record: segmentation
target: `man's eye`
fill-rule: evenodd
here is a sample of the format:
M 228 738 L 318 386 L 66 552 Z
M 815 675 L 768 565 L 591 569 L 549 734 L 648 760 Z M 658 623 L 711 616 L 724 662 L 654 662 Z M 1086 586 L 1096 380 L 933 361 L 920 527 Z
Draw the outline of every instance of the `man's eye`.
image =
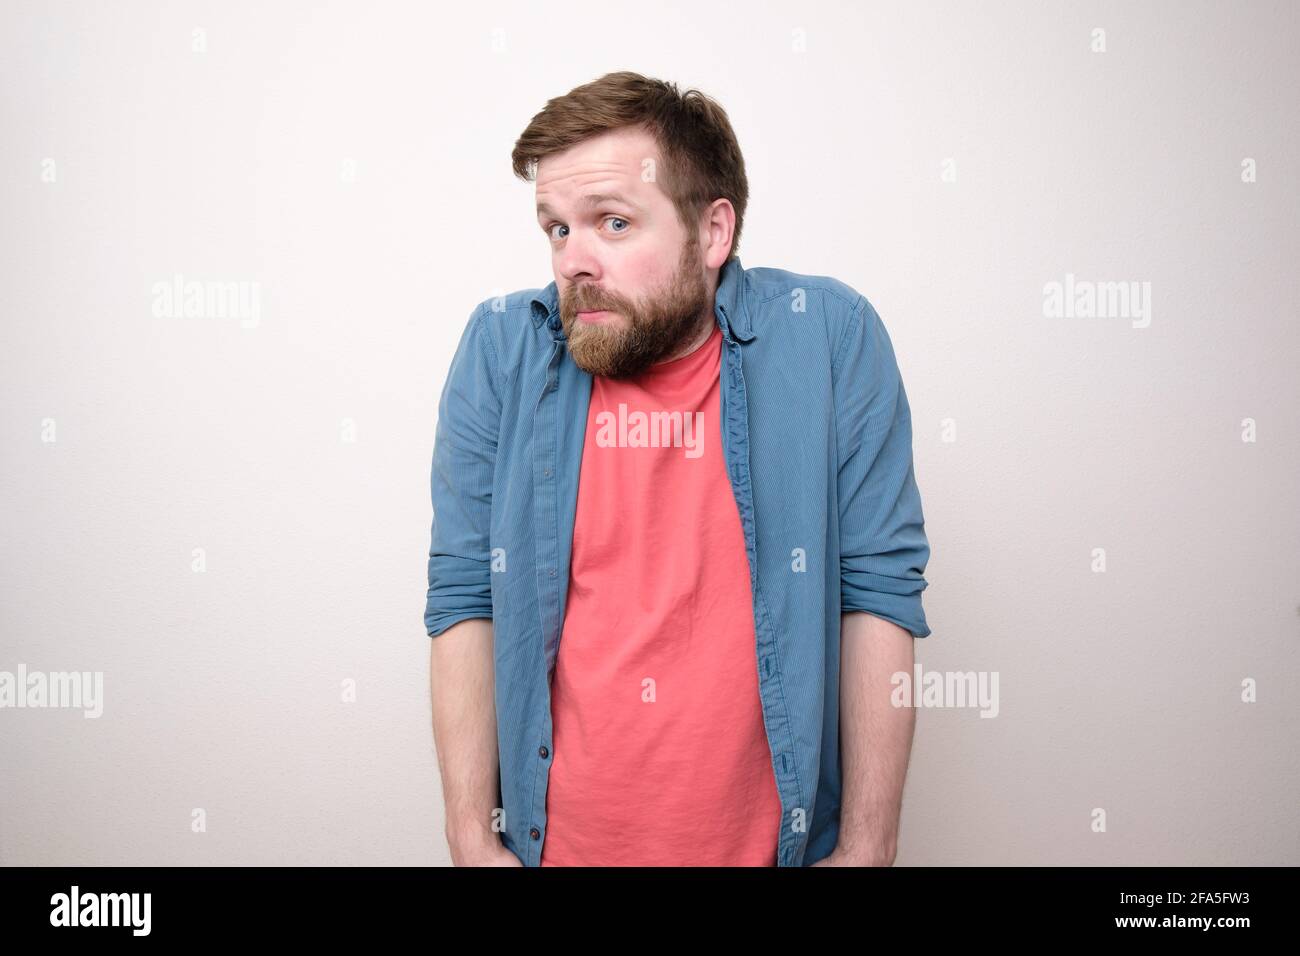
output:
M 565 229 L 569 228 L 562 223 L 554 223 L 547 227 L 547 233 L 552 242 L 565 237 L 562 235 L 558 237 L 555 233 L 556 228 Z M 615 221 L 625 223 L 625 228 L 621 229 L 612 229 L 615 234 L 626 231 L 630 227 L 630 223 L 625 218 L 617 216 L 610 216 L 605 219 L 606 222 Z

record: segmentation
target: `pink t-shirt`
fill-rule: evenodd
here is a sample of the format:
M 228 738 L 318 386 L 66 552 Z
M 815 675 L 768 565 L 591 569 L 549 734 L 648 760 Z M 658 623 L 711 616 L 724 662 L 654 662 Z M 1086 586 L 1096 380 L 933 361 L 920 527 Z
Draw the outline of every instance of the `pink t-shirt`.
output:
M 774 866 L 782 812 L 761 712 L 749 570 L 738 509 L 725 468 L 720 423 L 721 330 L 715 326 L 711 338 L 687 356 L 653 366 L 634 380 L 594 377 L 582 460 L 565 619 L 552 681 L 553 749 L 546 804 L 547 826 L 540 863 L 544 866 Z

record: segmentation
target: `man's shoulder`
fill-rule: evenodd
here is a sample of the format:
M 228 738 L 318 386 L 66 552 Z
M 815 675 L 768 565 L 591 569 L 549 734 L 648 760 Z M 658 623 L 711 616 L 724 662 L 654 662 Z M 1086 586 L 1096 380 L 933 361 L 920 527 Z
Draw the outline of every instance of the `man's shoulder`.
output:
M 531 321 L 535 313 L 544 318 L 556 305 L 550 286 L 521 289 L 505 293 L 495 294 L 477 303 L 473 310 L 472 319 L 479 319 L 491 323 L 499 323 L 514 324 L 526 319 Z
M 759 267 L 745 270 L 752 325 L 761 336 L 763 331 L 779 331 L 785 334 L 810 334 L 814 330 L 825 339 L 831 349 L 835 349 L 852 326 L 872 314 L 870 303 L 858 289 L 841 279 L 829 275 L 801 273 L 779 268 Z M 821 321 L 789 322 L 791 315 L 804 319 L 813 318 Z
M 746 270 L 746 281 L 751 297 L 756 304 L 763 305 L 788 300 L 815 298 L 817 306 L 830 311 L 847 313 L 852 311 L 863 296 L 854 288 L 842 280 L 828 275 L 801 273 L 773 267 L 754 267 Z
M 551 337 L 545 321 L 557 305 L 552 286 L 526 288 L 504 293 L 495 294 L 478 302 L 473 308 L 468 319 L 468 328 L 487 340 L 496 353 L 515 353 L 518 348 L 526 348 L 532 343 L 547 344 Z

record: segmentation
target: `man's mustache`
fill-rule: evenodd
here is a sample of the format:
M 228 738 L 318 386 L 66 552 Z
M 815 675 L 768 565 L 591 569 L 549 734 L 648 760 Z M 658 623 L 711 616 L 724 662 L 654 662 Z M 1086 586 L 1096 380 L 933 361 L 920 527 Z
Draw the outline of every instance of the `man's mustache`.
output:
M 620 306 L 601 303 L 580 303 L 574 307 L 571 314 L 576 315 L 583 312 L 591 312 L 601 311 L 622 312 Z
M 623 307 L 621 303 L 584 296 L 572 300 L 572 310 L 575 315 L 580 312 L 601 311 L 620 311 Z

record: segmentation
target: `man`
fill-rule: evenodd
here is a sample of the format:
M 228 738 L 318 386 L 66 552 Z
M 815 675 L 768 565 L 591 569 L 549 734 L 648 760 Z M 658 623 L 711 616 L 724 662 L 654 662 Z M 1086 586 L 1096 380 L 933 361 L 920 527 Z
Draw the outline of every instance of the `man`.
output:
M 913 671 L 912 640 L 930 634 L 920 600 L 929 550 L 912 462 L 910 410 L 888 334 L 869 301 L 838 279 L 741 266 L 737 251 L 748 194 L 743 159 L 725 111 L 699 92 L 620 71 L 550 100 L 519 138 L 512 157 L 516 175 L 536 183 L 538 223 L 551 252 L 554 282 L 480 304 L 463 333 L 440 400 L 431 479 L 433 521 L 425 621 L 430 638 L 434 729 L 446 806 L 446 833 L 455 865 L 890 865 L 893 859 L 915 714 L 891 703 L 891 674 Z

